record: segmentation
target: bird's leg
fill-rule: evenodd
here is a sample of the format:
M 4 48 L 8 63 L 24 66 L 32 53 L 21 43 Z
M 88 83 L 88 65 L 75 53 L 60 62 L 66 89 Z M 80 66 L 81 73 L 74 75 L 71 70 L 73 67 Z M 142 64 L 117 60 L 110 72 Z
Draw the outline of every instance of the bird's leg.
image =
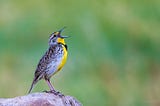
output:
M 56 91 L 52 85 L 50 81 L 50 79 L 47 79 L 46 81 L 50 89 L 50 91 Z
M 46 81 L 50 89 L 50 91 L 44 91 L 47 93 L 52 93 L 61 97 L 64 96 L 63 94 L 58 91 L 55 90 L 50 81 L 50 79 L 47 79 Z

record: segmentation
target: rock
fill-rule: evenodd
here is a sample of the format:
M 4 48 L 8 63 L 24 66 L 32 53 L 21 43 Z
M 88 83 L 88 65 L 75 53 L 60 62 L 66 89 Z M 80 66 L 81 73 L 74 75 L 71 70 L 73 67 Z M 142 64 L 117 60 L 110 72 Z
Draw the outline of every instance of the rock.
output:
M 75 98 L 71 96 L 57 95 L 56 95 L 52 93 L 31 93 L 33 94 L 24 95 L 26 96 L 21 96 L 13 98 L 0 98 L 0 106 L 82 106 L 80 102 L 78 102 Z

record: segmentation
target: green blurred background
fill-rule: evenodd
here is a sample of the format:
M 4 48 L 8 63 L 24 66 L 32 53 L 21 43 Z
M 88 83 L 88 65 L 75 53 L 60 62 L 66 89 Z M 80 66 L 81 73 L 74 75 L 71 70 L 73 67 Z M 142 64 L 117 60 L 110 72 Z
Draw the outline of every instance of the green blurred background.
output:
M 48 38 L 51 33 L 60 29 L 64 26 L 68 26 L 63 33 L 64 35 L 72 36 L 66 40 L 69 48 L 69 54 L 67 63 L 63 69 L 51 79 L 56 89 L 67 95 L 71 95 L 77 98 L 85 106 L 160 106 L 160 41 L 160 0 L 79 0 L 33 0 L 0 0 L 0 97 L 13 97 L 27 94 L 33 78 L 33 74 L 36 68 L 36 66 L 39 60 L 48 48 Z M 33 92 L 38 92 L 49 89 L 47 85 L 43 80 L 37 84 L 33 90 Z

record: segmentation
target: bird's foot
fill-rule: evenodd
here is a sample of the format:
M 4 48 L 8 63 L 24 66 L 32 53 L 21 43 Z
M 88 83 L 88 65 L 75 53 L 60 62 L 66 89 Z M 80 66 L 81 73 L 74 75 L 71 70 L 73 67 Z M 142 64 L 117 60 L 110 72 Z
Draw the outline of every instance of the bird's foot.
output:
M 44 92 L 48 93 L 52 93 L 57 96 L 62 97 L 65 95 L 60 92 L 55 90 L 45 91 L 47 90 L 43 91 Z

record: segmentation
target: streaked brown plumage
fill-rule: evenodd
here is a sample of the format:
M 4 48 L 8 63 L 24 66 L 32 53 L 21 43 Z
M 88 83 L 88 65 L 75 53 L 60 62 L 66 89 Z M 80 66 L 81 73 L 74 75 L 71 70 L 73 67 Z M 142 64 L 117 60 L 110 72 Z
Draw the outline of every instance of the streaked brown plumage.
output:
M 64 28 L 63 29 L 57 32 L 52 33 L 49 39 L 49 47 L 48 49 L 44 55 L 40 60 L 38 64 L 35 72 L 33 81 L 30 89 L 29 92 L 30 93 L 32 89 L 37 82 L 42 79 L 46 79 L 45 80 L 47 83 L 51 91 L 55 91 L 55 90 L 50 81 L 51 76 L 52 76 L 62 68 L 66 61 L 67 57 L 67 45 L 65 43 L 64 38 L 66 38 L 65 36 L 61 36 L 60 34 Z

